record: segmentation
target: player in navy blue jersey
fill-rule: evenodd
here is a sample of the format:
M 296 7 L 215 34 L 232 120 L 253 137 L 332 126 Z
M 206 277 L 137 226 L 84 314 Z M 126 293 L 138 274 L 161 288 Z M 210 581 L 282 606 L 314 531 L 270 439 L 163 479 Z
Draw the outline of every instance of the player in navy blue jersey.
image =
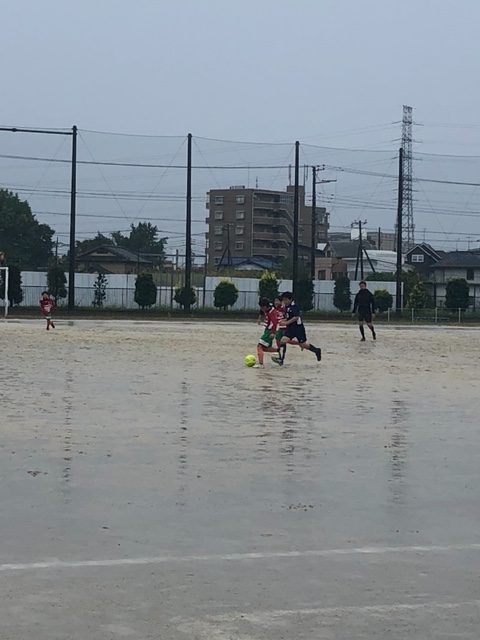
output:
M 372 322 L 374 317 L 375 307 L 375 302 L 374 295 L 368 290 L 366 281 L 361 281 L 359 284 L 359 290 L 355 297 L 352 315 L 358 314 L 359 329 L 361 334 L 361 341 L 365 341 L 365 335 L 364 324 L 365 322 L 371 331 L 373 340 L 376 340 L 376 333 Z
M 299 345 L 302 350 L 308 350 L 315 354 L 317 361 L 321 361 L 321 349 L 308 342 L 305 329 L 301 315 L 301 311 L 297 304 L 293 301 L 293 294 L 290 292 L 286 292 L 281 295 L 285 318 L 280 325 L 285 331 L 284 335 L 281 339 L 281 346 L 278 354 L 272 358 L 280 365 L 283 365 L 285 357 L 287 344 L 292 344 Z

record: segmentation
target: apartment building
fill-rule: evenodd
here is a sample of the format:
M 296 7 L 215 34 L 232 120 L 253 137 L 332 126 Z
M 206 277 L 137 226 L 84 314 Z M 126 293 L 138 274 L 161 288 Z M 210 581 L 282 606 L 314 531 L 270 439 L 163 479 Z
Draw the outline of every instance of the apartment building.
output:
M 289 186 L 284 192 L 239 186 L 233 186 L 226 189 L 213 189 L 208 192 L 206 205 L 209 212 L 206 222 L 208 226 L 207 239 L 208 263 L 210 267 L 233 265 L 244 257 L 260 258 L 273 268 L 291 255 L 293 243 L 294 186 Z M 299 191 L 299 257 L 309 261 L 311 241 L 311 207 L 305 204 L 305 194 L 303 185 Z M 326 241 L 328 226 L 328 214 L 324 208 L 317 207 L 317 238 L 319 242 Z

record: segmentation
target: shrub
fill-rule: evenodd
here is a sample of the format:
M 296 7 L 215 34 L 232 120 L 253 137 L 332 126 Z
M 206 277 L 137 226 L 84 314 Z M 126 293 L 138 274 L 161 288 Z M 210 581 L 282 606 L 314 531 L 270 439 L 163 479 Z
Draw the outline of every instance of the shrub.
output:
M 156 303 L 157 293 L 157 288 L 153 280 L 152 274 L 139 274 L 136 279 L 134 299 L 137 304 L 143 309 L 150 307 Z
M 214 306 L 226 310 L 230 306 L 234 305 L 238 298 L 238 290 L 234 283 L 228 280 L 223 280 L 218 283 L 215 289 L 214 294 Z
M 334 306 L 342 312 L 350 310 L 352 305 L 351 299 L 350 286 L 350 279 L 346 276 L 341 276 L 336 279 L 334 287 L 334 296 L 333 300 Z

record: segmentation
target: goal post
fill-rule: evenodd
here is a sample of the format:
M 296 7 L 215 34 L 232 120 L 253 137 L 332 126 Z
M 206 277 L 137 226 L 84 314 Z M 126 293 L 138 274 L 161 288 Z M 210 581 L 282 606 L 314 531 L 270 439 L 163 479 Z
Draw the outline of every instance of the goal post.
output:
M 8 295 L 9 275 L 9 268 L 4 266 L 0 266 L 0 280 L 3 280 L 4 284 L 4 300 L 3 298 L 4 304 L 4 316 L 6 319 L 8 315 L 9 301 Z

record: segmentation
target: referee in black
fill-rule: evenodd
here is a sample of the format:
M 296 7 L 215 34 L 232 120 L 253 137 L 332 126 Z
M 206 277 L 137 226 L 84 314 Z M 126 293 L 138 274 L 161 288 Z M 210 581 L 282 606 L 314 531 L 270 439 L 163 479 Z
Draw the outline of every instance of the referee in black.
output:
M 359 284 L 360 289 L 356 295 L 354 300 L 354 304 L 352 314 L 358 313 L 359 328 L 361 335 L 361 341 L 365 341 L 364 323 L 366 323 L 372 333 L 373 340 L 376 340 L 376 335 L 372 321 L 375 310 L 375 301 L 374 296 L 368 289 L 365 281 L 361 281 Z

